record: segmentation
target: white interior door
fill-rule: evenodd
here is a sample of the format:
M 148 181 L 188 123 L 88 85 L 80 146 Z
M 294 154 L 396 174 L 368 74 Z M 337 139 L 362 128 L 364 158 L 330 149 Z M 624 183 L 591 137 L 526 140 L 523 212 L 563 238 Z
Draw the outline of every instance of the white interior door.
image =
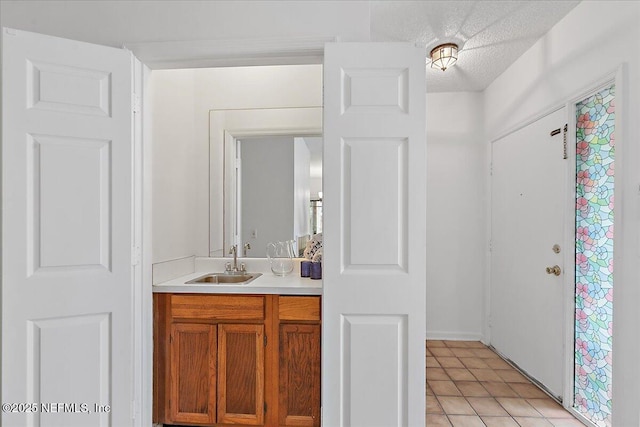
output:
M 492 242 L 491 265 L 491 344 L 558 397 L 563 394 L 564 338 L 563 295 L 565 250 L 574 250 L 564 246 L 564 236 L 567 172 L 567 160 L 563 159 L 563 132 L 551 137 L 550 131 L 564 127 L 567 117 L 564 107 L 493 143 L 492 148 Z M 559 276 L 547 272 L 546 268 L 558 266 L 561 272 Z M 557 244 L 560 252 L 556 253 L 552 248 Z
M 36 406 L 3 408 L 2 426 L 126 426 L 132 424 L 133 361 L 132 308 L 132 56 L 123 50 L 3 28 L 2 144 L 2 401 L 8 403 L 28 403 Z
M 326 45 L 324 68 L 324 131 L 323 174 L 324 203 L 323 318 L 323 426 L 364 427 L 425 426 L 425 418 L 426 205 L 425 50 L 406 44 L 380 43 L 341 43 Z

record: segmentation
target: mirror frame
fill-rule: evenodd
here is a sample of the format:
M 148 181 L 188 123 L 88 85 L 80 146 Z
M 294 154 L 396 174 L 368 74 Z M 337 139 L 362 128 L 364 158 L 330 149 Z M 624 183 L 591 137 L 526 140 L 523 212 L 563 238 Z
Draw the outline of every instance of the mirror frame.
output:
M 225 166 L 235 163 L 235 139 L 251 136 L 316 136 L 322 134 L 322 107 L 293 107 L 291 108 L 276 108 L 229 110 L 210 110 L 209 115 L 210 168 L 209 179 L 209 257 L 225 257 L 233 241 L 236 216 L 235 191 L 228 191 L 227 188 L 234 188 L 236 184 L 234 169 Z

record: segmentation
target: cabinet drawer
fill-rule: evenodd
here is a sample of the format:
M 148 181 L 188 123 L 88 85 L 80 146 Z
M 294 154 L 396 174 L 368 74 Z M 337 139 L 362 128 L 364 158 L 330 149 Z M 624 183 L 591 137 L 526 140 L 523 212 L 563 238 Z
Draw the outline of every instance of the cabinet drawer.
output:
M 310 297 L 288 296 L 281 296 L 279 299 L 279 320 L 312 321 L 320 321 L 320 297 L 316 296 Z
M 177 295 L 173 294 L 171 298 L 171 312 L 173 318 L 201 319 L 222 320 L 265 320 L 265 296 L 259 296 L 212 295 Z

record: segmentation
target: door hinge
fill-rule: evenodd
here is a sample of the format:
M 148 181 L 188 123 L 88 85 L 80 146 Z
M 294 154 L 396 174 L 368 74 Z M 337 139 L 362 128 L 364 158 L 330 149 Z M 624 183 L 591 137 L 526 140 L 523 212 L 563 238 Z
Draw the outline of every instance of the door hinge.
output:
M 493 162 L 490 163 L 489 172 L 490 176 L 493 176 Z
M 492 252 L 493 245 L 492 240 L 493 239 L 490 239 L 488 244 L 489 252 Z
M 132 264 L 133 266 L 137 266 L 141 261 L 141 250 L 139 246 L 136 246 L 132 247 Z
M 135 114 L 139 114 L 141 110 L 141 98 L 139 94 L 133 93 L 132 96 L 132 112 Z
M 565 124 L 563 130 L 563 159 L 567 159 L 568 158 L 567 153 L 567 140 L 568 124 Z
M 266 334 L 264 334 L 264 346 L 266 347 L 267 345 L 268 339 Z
M 170 334 L 169 339 L 170 343 L 174 342 L 173 341 L 173 334 Z
M 266 415 L 267 411 L 267 404 L 268 403 L 264 402 L 264 412 Z

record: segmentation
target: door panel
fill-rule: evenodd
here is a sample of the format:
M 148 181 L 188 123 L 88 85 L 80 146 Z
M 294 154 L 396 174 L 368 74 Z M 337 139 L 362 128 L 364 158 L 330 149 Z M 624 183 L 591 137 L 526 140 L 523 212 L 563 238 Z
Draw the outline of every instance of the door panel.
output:
M 561 109 L 493 143 L 492 150 L 492 235 L 491 278 L 491 341 L 493 346 L 557 396 L 561 396 L 563 391 L 563 332 L 565 327 L 563 314 L 564 250 L 573 250 L 563 245 L 566 241 L 564 233 L 567 173 L 567 160 L 563 159 L 563 135 L 549 136 L 552 130 L 563 127 L 567 117 L 565 109 Z M 558 276 L 546 273 L 546 267 L 560 266 L 562 273 Z M 557 243 L 560 247 L 560 253 L 555 253 L 552 247 Z
M 252 425 L 262 425 L 264 420 L 264 325 L 249 325 L 219 324 L 218 329 L 218 370 L 218 422 Z
M 45 413 L 2 413 L 2 425 L 130 425 L 133 382 L 132 294 L 133 288 L 131 255 L 132 239 L 132 85 L 132 56 L 123 50 L 3 28 L 2 233 L 2 395 L 4 402 L 67 403 L 86 404 L 92 411 L 80 414 L 67 410 Z M 95 405 L 109 406 L 109 410 L 93 411 Z
M 425 327 L 426 295 L 425 244 L 426 236 L 425 65 L 424 51 L 408 44 L 378 43 L 340 43 L 326 45 L 324 70 L 325 108 L 323 166 L 334 173 L 323 175 L 324 252 L 323 305 L 323 387 L 323 424 L 333 426 L 400 426 L 425 424 Z

